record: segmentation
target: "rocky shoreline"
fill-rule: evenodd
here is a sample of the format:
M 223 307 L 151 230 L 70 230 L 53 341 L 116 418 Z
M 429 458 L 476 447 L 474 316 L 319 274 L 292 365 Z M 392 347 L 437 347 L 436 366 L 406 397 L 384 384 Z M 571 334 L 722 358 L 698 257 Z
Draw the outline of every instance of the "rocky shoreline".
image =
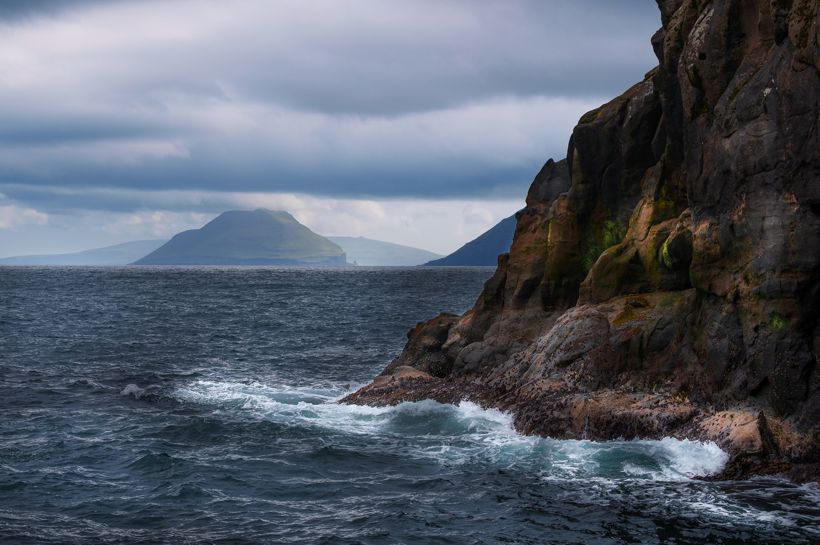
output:
M 462 316 L 442 315 L 414 327 L 402 354 L 372 383 L 342 401 L 379 405 L 426 399 L 452 403 L 465 399 L 511 412 L 520 432 L 563 438 L 613 439 L 676 437 L 714 441 L 731 455 L 721 478 L 742 478 L 757 474 L 786 473 L 796 480 L 820 480 L 820 222 L 820 46 L 820 7 L 815 0 L 658 0 L 663 26 L 651 40 L 660 65 L 621 96 L 582 117 L 569 140 L 567 160 L 547 162 L 530 187 L 525 208 L 517 214 L 516 237 L 472 309 Z
M 710 480 L 741 479 L 756 475 L 781 474 L 797 482 L 816 481 L 820 467 L 816 457 L 806 451 L 817 447 L 790 428 L 784 429 L 782 421 L 770 419 L 761 411 L 756 414 L 750 409 L 718 410 L 702 407 L 684 398 L 664 394 L 622 390 L 582 391 L 563 381 L 546 381 L 531 385 L 531 393 L 527 396 L 516 390 L 504 391 L 475 380 L 443 380 L 408 367 L 401 367 L 393 374 L 377 378 L 374 382 L 341 400 L 346 403 L 382 406 L 430 399 L 443 403 L 457 404 L 462 401 L 474 402 L 485 408 L 495 408 L 512 413 L 516 430 L 524 434 L 564 439 L 608 440 L 655 439 L 666 437 L 714 442 L 730 455 L 730 461 L 720 474 L 700 477 Z M 783 444 L 789 445 L 787 454 L 780 449 Z

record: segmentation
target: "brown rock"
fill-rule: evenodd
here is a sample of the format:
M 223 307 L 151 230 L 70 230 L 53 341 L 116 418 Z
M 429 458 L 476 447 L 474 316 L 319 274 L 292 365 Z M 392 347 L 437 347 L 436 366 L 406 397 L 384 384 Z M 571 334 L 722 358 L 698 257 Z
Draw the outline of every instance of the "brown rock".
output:
M 450 402 L 467 399 L 513 412 L 518 430 L 558 437 L 610 438 L 675 436 L 714 440 L 733 456 L 722 477 L 735 478 L 759 473 L 786 472 L 803 480 L 820 478 L 820 166 L 820 8 L 815 0 L 658 0 L 663 26 L 651 40 L 660 65 L 621 96 L 582 117 L 570 138 L 567 161 L 548 161 L 529 189 L 526 208 L 518 213 L 515 240 L 471 310 L 461 317 L 440 316 L 412 330 L 405 350 L 385 373 L 407 365 L 438 378 L 398 373 L 392 381 L 373 383 L 347 401 L 379 404 L 427 397 Z

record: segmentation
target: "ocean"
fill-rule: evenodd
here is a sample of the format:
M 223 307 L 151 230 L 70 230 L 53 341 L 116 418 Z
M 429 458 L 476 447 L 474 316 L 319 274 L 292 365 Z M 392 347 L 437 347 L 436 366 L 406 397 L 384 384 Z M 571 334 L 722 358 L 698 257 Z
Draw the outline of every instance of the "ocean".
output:
M 820 488 L 768 477 L 739 482 L 704 482 L 691 477 L 719 470 L 727 457 L 716 445 L 674 440 L 614 442 L 566 441 L 521 436 L 512 429 L 510 415 L 465 403 L 453 407 L 428 401 L 385 408 L 346 406 L 335 402 L 376 375 L 402 349 L 409 327 L 442 311 L 461 313 L 471 306 L 492 268 L 323 269 L 231 268 L 55 268 L 0 267 L 0 543 L 26 544 L 119 543 L 429 544 L 820 543 Z

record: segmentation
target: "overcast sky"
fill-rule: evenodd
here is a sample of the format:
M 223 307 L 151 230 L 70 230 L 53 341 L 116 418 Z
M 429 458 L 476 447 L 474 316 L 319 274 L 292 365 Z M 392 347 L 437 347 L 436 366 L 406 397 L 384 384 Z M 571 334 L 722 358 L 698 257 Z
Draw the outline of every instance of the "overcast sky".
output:
M 73 251 L 131 240 L 168 237 L 183 229 L 198 227 L 225 209 L 284 208 L 320 234 L 362 235 L 448 253 L 521 207 L 528 184 L 547 158 L 563 158 L 572 127 L 582 114 L 623 91 L 656 64 L 648 39 L 661 23 L 653 0 L 1 0 L 0 17 L 0 256 Z

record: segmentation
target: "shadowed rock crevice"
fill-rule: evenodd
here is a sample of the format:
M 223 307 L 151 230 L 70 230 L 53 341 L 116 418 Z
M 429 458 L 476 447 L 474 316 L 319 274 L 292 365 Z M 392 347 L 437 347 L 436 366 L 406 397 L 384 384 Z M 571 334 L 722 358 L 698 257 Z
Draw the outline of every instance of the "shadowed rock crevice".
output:
M 404 350 L 377 381 L 348 397 L 347 402 L 381 404 L 429 398 L 451 403 L 465 398 L 513 412 L 519 431 L 557 437 L 601 439 L 672 436 L 714 440 L 732 455 L 723 477 L 732 478 L 761 473 L 790 472 L 796 478 L 817 479 L 820 460 L 820 379 L 816 368 L 820 352 L 820 215 L 820 144 L 818 138 L 820 87 L 819 9 L 815 0 L 658 0 L 663 26 L 650 40 L 660 65 L 624 94 L 582 117 L 570 138 L 566 160 L 547 162 L 534 180 L 517 220 L 514 242 L 471 310 L 461 317 L 443 315 L 414 327 Z

